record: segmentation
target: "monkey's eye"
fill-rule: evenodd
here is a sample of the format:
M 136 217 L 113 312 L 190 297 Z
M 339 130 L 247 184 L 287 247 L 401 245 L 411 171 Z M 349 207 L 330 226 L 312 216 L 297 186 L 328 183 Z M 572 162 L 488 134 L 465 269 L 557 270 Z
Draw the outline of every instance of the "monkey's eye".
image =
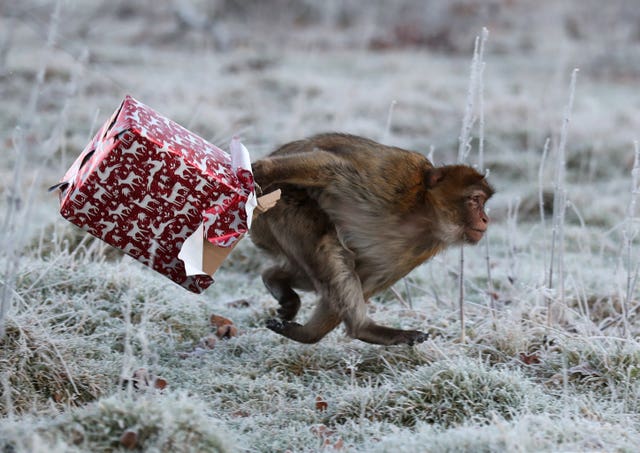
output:
M 484 209 L 484 204 L 486 201 L 486 197 L 480 194 L 474 194 L 476 195 L 471 195 L 469 198 L 469 203 L 475 207 L 477 208 Z

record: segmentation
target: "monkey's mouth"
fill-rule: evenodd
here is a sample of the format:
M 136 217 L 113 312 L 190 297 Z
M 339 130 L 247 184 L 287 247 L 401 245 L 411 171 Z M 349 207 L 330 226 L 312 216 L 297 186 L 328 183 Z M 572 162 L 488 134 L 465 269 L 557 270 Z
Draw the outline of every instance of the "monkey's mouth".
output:
M 468 242 L 472 243 L 476 243 L 481 240 L 483 236 L 487 229 L 469 228 L 465 231 L 465 238 Z

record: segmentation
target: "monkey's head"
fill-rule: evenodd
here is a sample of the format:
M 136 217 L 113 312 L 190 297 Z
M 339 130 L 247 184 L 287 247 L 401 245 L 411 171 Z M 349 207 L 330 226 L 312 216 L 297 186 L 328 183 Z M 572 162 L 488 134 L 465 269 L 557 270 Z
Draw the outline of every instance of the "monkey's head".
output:
M 449 244 L 462 243 L 474 244 L 481 240 L 489 224 L 489 218 L 485 211 L 485 203 L 494 194 L 494 190 L 486 180 L 484 176 L 471 167 L 464 165 L 452 165 L 426 169 L 425 184 L 427 188 L 427 198 L 434 208 L 436 212 L 443 241 Z

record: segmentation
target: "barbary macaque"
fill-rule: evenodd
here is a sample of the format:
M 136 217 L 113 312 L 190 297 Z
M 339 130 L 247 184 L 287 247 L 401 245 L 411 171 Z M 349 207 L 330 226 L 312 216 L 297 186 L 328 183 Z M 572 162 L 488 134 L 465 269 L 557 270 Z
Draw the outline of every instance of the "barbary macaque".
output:
M 435 166 L 422 154 L 380 144 L 358 136 L 330 133 L 286 144 L 252 165 L 256 182 L 263 190 L 282 189 L 282 195 L 276 206 L 254 219 L 250 232 L 253 242 L 278 260 L 278 264 L 266 270 L 262 276 L 265 286 L 279 302 L 278 318 L 267 321 L 268 328 L 290 339 L 304 343 L 315 343 L 344 321 L 348 336 L 370 343 L 388 345 L 421 343 L 429 336 L 421 331 L 396 329 L 377 324 L 366 314 L 366 300 L 389 287 L 416 267 L 449 246 L 459 244 L 476 244 L 483 236 L 490 221 L 483 207 L 494 191 L 481 173 L 466 165 Z M 293 321 L 300 307 L 300 298 L 294 289 L 315 291 L 320 298 L 310 318 L 304 325 Z

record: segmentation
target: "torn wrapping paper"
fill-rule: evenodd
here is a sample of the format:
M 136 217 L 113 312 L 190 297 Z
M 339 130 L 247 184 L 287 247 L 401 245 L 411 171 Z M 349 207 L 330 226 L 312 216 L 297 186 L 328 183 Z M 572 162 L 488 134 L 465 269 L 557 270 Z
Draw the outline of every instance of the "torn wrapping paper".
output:
M 230 155 L 131 97 L 127 96 L 113 116 L 100 130 L 63 177 L 62 182 L 54 187 L 60 189 L 61 215 L 91 234 L 114 246 L 193 292 L 201 292 L 213 282 L 212 275 L 237 242 L 248 230 L 257 204 L 248 151 L 235 137 L 230 144 Z

